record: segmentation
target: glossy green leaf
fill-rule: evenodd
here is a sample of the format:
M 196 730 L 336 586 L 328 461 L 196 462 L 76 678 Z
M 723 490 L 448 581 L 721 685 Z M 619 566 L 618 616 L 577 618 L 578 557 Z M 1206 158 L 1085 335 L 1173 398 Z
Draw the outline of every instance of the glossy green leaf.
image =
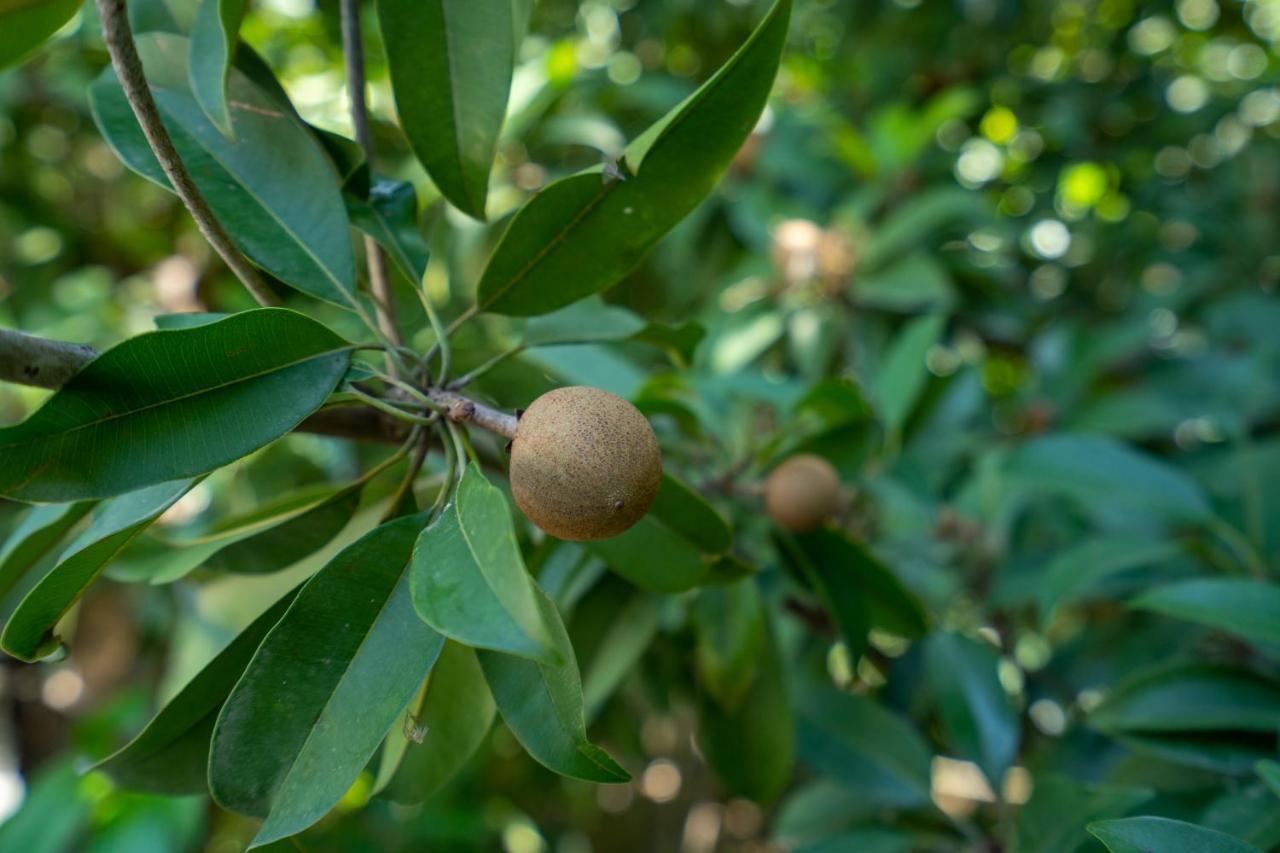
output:
M 1046 566 L 1040 586 L 1039 603 L 1042 625 L 1049 626 L 1059 607 L 1086 594 L 1090 587 L 1109 576 L 1146 565 L 1170 560 L 1181 552 L 1176 542 L 1127 535 L 1100 538 L 1087 541 L 1061 552 Z
M 328 329 L 300 314 L 282 309 L 257 309 L 192 329 L 150 332 L 125 341 L 96 358 L 23 423 L 0 431 L 0 494 L 22 500 L 65 501 L 116 495 L 147 485 L 200 474 L 229 463 L 284 435 L 323 403 L 347 369 L 352 347 Z
M 1227 632 L 1247 641 L 1280 648 L 1280 586 L 1273 582 L 1235 578 L 1201 578 L 1178 582 L 1151 590 L 1131 602 L 1131 606 L 1186 620 Z
M 193 484 L 192 479 L 158 484 L 116 497 L 99 505 L 90 524 L 64 551 L 55 567 L 30 590 L 18 605 L 0 635 L 0 646 L 8 653 L 23 660 L 35 661 L 56 650 L 61 640 L 53 633 L 59 621 L 109 563 L 153 521 L 187 492 Z
M 0 0 L 0 70 L 16 64 L 35 51 L 71 19 L 82 4 L 83 0 Z
M 707 579 L 718 556 L 725 553 L 732 542 L 732 531 L 723 516 L 699 495 L 675 477 L 664 473 L 662 485 L 650 511 L 640 522 L 619 536 L 586 544 L 587 550 L 599 557 L 614 571 L 640 588 L 654 592 L 677 592 L 693 588 Z
M 553 664 L 560 662 L 551 631 L 543 617 L 535 585 L 524 565 L 507 501 L 501 490 L 489 483 L 474 462 L 465 471 L 451 506 L 419 536 L 414 549 L 410 579 L 413 604 L 421 619 L 446 636 L 470 646 L 511 653 Z
M 416 286 L 425 274 L 429 259 L 429 250 L 425 239 L 418 226 L 418 211 L 416 191 L 410 182 L 375 179 L 369 190 L 368 198 L 358 198 L 347 192 L 344 197 L 352 224 L 376 240 L 402 274 Z
M 876 376 L 875 394 L 881 417 L 887 429 L 894 433 L 900 432 L 925 387 L 929 376 L 926 361 L 927 352 L 937 344 L 945 328 L 946 318 L 941 315 L 927 315 L 912 320 L 904 326 L 892 343 Z
M 296 588 L 267 609 L 209 661 L 157 714 L 136 737 L 118 751 L 95 765 L 121 787 L 165 795 L 202 794 L 208 787 L 209 748 L 217 715 L 268 631 L 277 624 L 297 594 Z
M 1262 853 L 1257 848 L 1222 832 L 1193 824 L 1167 818 L 1143 816 L 1096 822 L 1088 825 L 1088 831 L 1102 842 L 1111 853 Z
M 200 0 L 190 35 L 188 74 L 191 92 L 206 116 L 226 137 L 235 139 L 235 132 L 227 95 L 228 80 L 235 51 L 240 24 L 248 5 L 248 0 Z
M 606 341 L 626 339 L 638 333 L 646 327 L 646 322 L 630 310 L 607 304 L 599 296 L 592 296 L 540 317 L 531 318 L 526 324 L 524 334 L 524 345 L 528 347 L 547 345 Z
M 338 554 L 305 585 L 278 624 L 268 634 L 218 716 L 211 747 L 210 784 L 215 799 L 226 808 L 266 818 L 253 843 L 259 845 L 300 832 L 327 813 L 352 784 L 427 675 L 444 644 L 443 637 L 421 621 L 413 611 L 407 575 L 413 545 L 424 521 L 421 516 L 408 516 L 380 526 Z
M 139 36 L 138 45 L 160 113 L 176 147 L 209 205 L 239 248 L 263 269 L 306 294 L 349 308 L 356 300 L 355 260 L 337 172 L 314 137 L 295 115 L 235 68 L 228 75 L 227 90 L 236 142 L 226 138 L 209 120 L 191 92 L 187 74 L 188 46 L 186 39 L 165 32 Z M 95 120 L 106 141 L 131 169 L 162 186 L 169 186 L 141 131 L 114 73 L 108 67 L 88 91 Z
M 914 807 L 929 802 L 931 753 L 922 736 L 911 724 L 871 698 L 839 691 L 825 684 L 810 687 L 800 693 L 800 754 L 805 763 L 837 780 L 844 786 L 877 804 L 904 807 Z
M 1275 734 L 1280 716 L 1280 683 L 1243 669 L 1213 664 L 1190 663 L 1174 665 L 1131 677 L 1112 689 L 1090 715 L 1089 722 L 1107 733 L 1201 732 L 1218 730 L 1243 731 Z
M 1005 772 L 1016 757 L 1020 736 L 1018 718 L 998 676 L 998 657 L 996 651 L 988 645 L 952 633 L 936 633 L 927 641 L 926 654 L 929 684 L 948 740 L 958 754 L 977 763 L 994 789 L 1000 787 Z
M 477 751 L 492 725 L 496 712 L 496 707 L 475 654 L 470 648 L 450 641 L 446 644 L 428 680 L 419 702 L 409 709 L 414 717 L 406 722 L 423 733 L 421 743 L 409 741 L 402 730 L 391 729 L 389 740 L 400 739 L 406 741 L 402 758 L 387 790 L 393 800 L 403 803 L 419 803 L 450 780 Z
M 748 578 L 724 586 L 706 587 L 699 590 L 693 613 L 696 638 L 695 661 L 701 685 L 722 708 L 732 711 L 740 705 L 755 679 L 767 629 L 764 604 L 755 580 Z
M 1035 439 L 1019 447 L 1008 460 L 1007 472 L 1011 480 L 1039 491 L 1067 495 L 1096 510 L 1113 508 L 1161 516 L 1173 521 L 1203 521 L 1210 512 L 1208 501 L 1199 485 L 1189 476 L 1168 464 L 1107 436 L 1088 434 L 1056 434 Z
M 550 626 L 553 641 L 564 663 L 555 666 L 498 652 L 478 650 L 477 655 L 487 683 L 505 722 L 525 750 L 541 764 L 562 775 L 602 783 L 627 782 L 631 777 L 607 752 L 586 738 L 583 689 L 573 648 L 555 605 L 547 595 L 535 587 L 545 622 Z
M 636 590 L 624 607 L 617 611 L 609 628 L 598 641 L 583 675 L 584 713 L 588 723 L 593 721 L 628 675 L 632 673 L 657 633 L 662 613 L 662 598 Z
M 7 595 L 21 580 L 23 576 L 57 545 L 72 527 L 94 507 L 93 501 L 65 504 L 55 504 L 32 507 L 5 540 L 0 550 L 0 599 Z
M 154 316 L 153 321 L 157 329 L 162 330 L 187 329 L 209 324 L 232 315 L 228 313 L 216 312 L 185 312 Z
M 756 123 L 769 95 L 786 37 L 791 7 L 791 0 L 778 0 L 746 44 L 701 88 L 631 144 L 625 160 L 625 180 L 608 176 L 600 166 L 550 184 L 526 204 L 515 216 L 492 255 L 478 285 L 477 301 L 479 309 L 507 315 L 528 316 L 548 313 L 615 284 L 638 264 L 646 252 L 709 194 Z
M 762 803 L 772 802 L 782 791 L 792 775 L 795 753 L 794 714 L 784 675 L 781 655 L 770 628 L 766 623 L 756 676 L 743 700 L 733 710 L 726 710 L 713 702 L 702 702 L 699 723 L 698 738 L 709 765 L 732 792 Z
M 478 219 L 484 219 L 489 176 L 506 110 L 516 51 L 514 40 L 516 28 L 512 0 L 378 0 L 378 11 L 398 114 L 411 148 L 443 195 L 459 209 Z

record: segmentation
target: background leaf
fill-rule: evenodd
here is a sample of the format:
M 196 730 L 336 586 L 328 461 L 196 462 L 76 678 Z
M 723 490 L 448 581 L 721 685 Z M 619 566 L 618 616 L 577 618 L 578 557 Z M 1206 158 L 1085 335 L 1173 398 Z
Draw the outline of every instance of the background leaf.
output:
M 926 652 L 929 680 L 939 714 L 951 745 L 960 755 L 976 762 L 985 774 L 994 791 L 1002 785 L 1004 773 L 1015 759 L 1020 738 L 1018 720 L 998 677 L 996 652 L 988 646 L 958 635 L 938 632 L 927 640 Z
M 1162 853 L 1261 853 L 1254 847 L 1218 831 L 1180 821 L 1159 817 L 1134 817 L 1089 824 L 1088 831 L 1100 840 L 1111 853 L 1148 853 L 1153 850 Z
M 16 64 L 38 48 L 72 18 L 81 5 L 81 0 L 0 0 L 0 69 Z
M 200 0 L 191 30 L 188 71 L 191 92 L 210 121 L 227 137 L 234 138 L 233 122 L 227 99 L 227 85 L 241 21 L 249 0 Z
M 887 429 L 893 433 L 900 432 L 924 388 L 929 376 L 926 364 L 926 356 L 930 348 L 937 344 L 945 328 L 946 318 L 940 315 L 927 315 L 913 320 L 901 330 L 886 354 L 884 362 L 877 374 L 875 393 L 882 419 Z
M 695 660 L 701 685 L 723 709 L 732 710 L 740 705 L 756 677 L 760 657 L 764 648 L 766 625 L 765 608 L 755 579 L 748 578 L 723 586 L 705 587 L 699 591 L 694 610 L 694 625 L 697 641 Z
M 258 309 L 192 329 L 146 333 L 119 344 L 90 363 L 26 421 L 0 431 L 0 494 L 22 500 L 63 501 L 112 496 L 144 486 L 203 473 L 238 459 L 290 431 L 323 403 L 348 367 L 351 346 L 324 327 L 300 314 L 282 309 Z
M 7 595 L 21 580 L 23 576 L 58 544 L 72 527 L 91 510 L 95 503 L 87 501 L 77 503 L 36 506 L 27 511 L 18 525 L 6 538 L 0 550 L 0 599 Z
M 1131 602 L 1131 606 L 1190 621 L 1230 633 L 1247 641 L 1280 648 L 1280 586 L 1266 581 L 1231 578 L 1201 578 L 1174 583 L 1151 590 Z

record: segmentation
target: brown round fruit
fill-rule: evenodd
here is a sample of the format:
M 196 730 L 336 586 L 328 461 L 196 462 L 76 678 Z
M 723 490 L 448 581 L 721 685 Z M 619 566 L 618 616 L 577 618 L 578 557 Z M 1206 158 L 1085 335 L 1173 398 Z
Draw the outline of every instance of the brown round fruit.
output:
M 611 393 L 593 387 L 575 386 L 553 390 L 537 398 L 520 417 L 511 448 L 510 481 L 516 503 L 528 518 L 541 529 L 558 538 L 575 541 L 589 541 L 613 537 L 630 528 L 647 513 L 662 483 L 662 460 L 654 432 L 645 417 L 627 401 Z
M 766 479 L 765 494 L 767 513 L 777 526 L 795 532 L 802 532 L 814 529 L 821 525 L 837 511 L 840 493 L 840 483 L 838 473 L 832 465 L 821 457 L 811 454 L 799 454 L 788 459 L 773 470 Z

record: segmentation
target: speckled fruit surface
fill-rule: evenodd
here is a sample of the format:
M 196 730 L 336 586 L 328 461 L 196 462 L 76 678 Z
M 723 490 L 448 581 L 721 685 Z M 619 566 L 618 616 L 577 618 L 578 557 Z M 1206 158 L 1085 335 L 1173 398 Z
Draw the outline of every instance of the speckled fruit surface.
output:
M 775 524 L 785 529 L 797 532 L 812 530 L 822 524 L 835 513 L 839 501 L 840 485 L 838 473 L 831 464 L 821 457 L 811 454 L 799 454 L 788 459 L 773 469 L 766 480 L 765 495 L 767 512 Z
M 516 503 L 527 517 L 542 530 L 563 540 L 582 541 L 605 539 L 622 533 L 646 515 L 661 485 L 663 463 L 653 429 L 640 411 L 620 396 L 592 387 L 573 386 L 551 391 L 537 398 L 521 416 L 511 448 L 510 481 Z

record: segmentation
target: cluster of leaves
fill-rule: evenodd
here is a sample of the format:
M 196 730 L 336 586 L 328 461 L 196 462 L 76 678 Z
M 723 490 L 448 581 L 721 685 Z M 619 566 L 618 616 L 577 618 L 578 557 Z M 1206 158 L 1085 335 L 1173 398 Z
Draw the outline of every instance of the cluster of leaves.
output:
M 149 81 L 179 151 L 239 248 L 313 318 L 278 308 L 157 319 L 161 329 L 115 346 L 23 423 L 0 432 L 0 495 L 43 503 L 16 521 L 0 555 L 5 651 L 29 661 L 58 651 L 58 624 L 100 575 L 222 601 L 239 631 L 174 677 L 161 712 L 99 767 L 118 787 L 168 795 L 209 792 L 220 806 L 265 821 L 247 831 L 263 844 L 320 823 L 305 838 L 326 846 L 492 843 L 475 803 L 500 791 L 549 835 L 586 831 L 605 849 L 676 847 L 679 835 L 588 790 L 510 758 L 511 737 L 546 768 L 697 814 L 696 800 L 742 797 L 769 808 L 772 839 L 809 850 L 1261 850 L 1280 847 L 1280 498 L 1275 283 L 1279 276 L 1266 202 L 1275 196 L 1274 35 L 1256 2 L 1225 9 L 1208 0 L 1141 12 L 1131 4 L 969 4 L 939 12 L 847 1 L 797 3 L 779 95 L 757 126 L 788 30 L 789 2 L 756 11 L 596 3 L 380 2 L 369 68 L 394 101 L 402 130 L 377 125 L 378 165 L 293 103 L 276 79 L 291 39 L 338 29 L 334 8 L 286 25 L 256 11 L 243 22 L 269 63 L 236 38 L 243 2 L 130 4 Z M 380 340 L 359 275 L 353 225 L 387 252 L 413 357 L 443 355 L 433 302 L 460 319 L 435 382 L 466 378 L 469 392 L 514 408 L 559 383 L 594 384 L 632 399 L 658 430 L 668 473 L 651 515 L 620 538 L 580 546 L 540 537 L 508 509 L 496 442 L 470 442 L 400 396 L 378 401 L 439 446 L 406 501 L 407 452 L 321 451 L 291 431 L 317 408 L 363 401 L 408 379 L 350 342 Z M 788 535 L 762 517 L 754 484 L 774 463 L 803 450 L 833 461 L 851 495 L 829 528 Z M 133 171 L 166 185 L 112 72 L 106 69 L 87 91 L 97 131 Z M 95 790 L 57 766 L 0 833 L 0 847 L 42 835 L 52 803 L 76 802 L 63 845 L 92 818 Z M 619 78 L 666 27 L 666 84 L 562 72 L 605 43 Z M 21 57 L 74 14 L 75 5 L 45 2 L 1 30 L 0 62 Z M 198 816 L 146 799 L 125 801 L 173 847 L 198 832 Z M 649 760 L 684 774 L 676 803 L 639 773 Z M 214 508 L 184 527 L 166 511 L 202 494 Z M 695 92 L 687 84 L 694 40 L 713 75 Z M 203 306 L 234 311 L 241 296 L 208 285 Z M 14 298 L 25 319 L 49 311 L 24 283 Z M 1188 111 L 1186 77 L 1200 80 L 1206 102 Z M 504 226 L 482 231 L 469 218 L 512 212 Z M 115 743 L 101 735 L 83 750 L 99 760 Z M 763 23 L 732 57 L 749 18 Z M 659 731 L 696 734 L 697 751 Z M 386 807 L 427 802 L 416 818 Z

